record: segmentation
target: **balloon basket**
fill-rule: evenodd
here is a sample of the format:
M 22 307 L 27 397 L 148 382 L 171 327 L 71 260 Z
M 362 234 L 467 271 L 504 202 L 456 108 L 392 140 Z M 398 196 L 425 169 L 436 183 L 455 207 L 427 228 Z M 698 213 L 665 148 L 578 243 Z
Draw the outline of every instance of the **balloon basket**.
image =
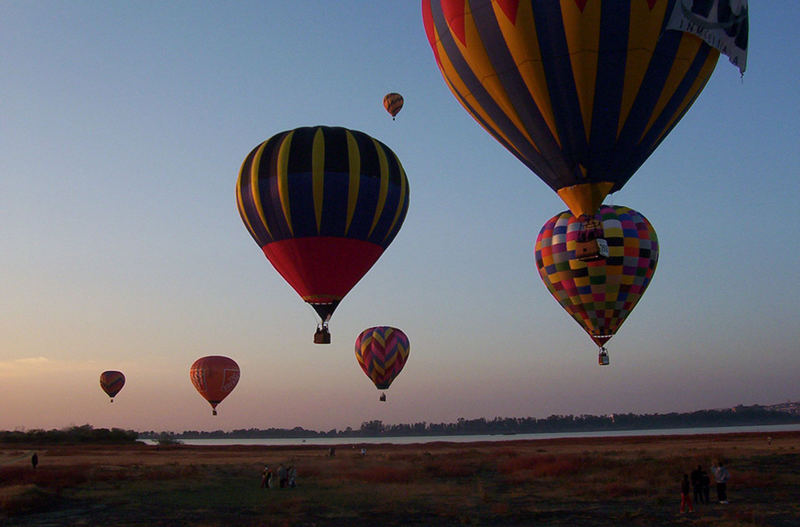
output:
M 603 230 L 602 223 L 591 216 L 582 223 L 575 246 L 575 258 L 581 261 L 593 261 L 607 258 L 609 254 L 607 241 L 603 237 Z
M 315 344 L 331 344 L 331 337 L 329 331 L 327 327 L 319 327 L 316 331 L 314 335 L 314 340 L 313 340 Z
M 610 359 L 607 351 L 605 348 L 601 348 L 598 357 L 598 361 L 599 365 L 604 366 L 606 366 L 610 364 Z
M 384 402 L 386 401 L 386 395 L 385 393 L 381 393 L 380 398 L 379 396 L 379 401 Z
M 581 261 L 587 262 L 599 260 L 607 258 L 609 254 L 607 241 L 603 239 L 593 239 L 595 240 L 581 241 L 576 241 L 575 252 L 575 258 Z
M 215 416 L 217 415 L 217 411 L 215 410 L 216 409 L 212 410 L 212 415 Z

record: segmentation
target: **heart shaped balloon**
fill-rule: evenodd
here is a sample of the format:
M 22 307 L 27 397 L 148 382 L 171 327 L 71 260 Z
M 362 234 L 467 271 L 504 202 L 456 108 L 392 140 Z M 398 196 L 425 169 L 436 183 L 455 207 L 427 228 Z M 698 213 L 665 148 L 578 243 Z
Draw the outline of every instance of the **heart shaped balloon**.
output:
M 583 328 L 597 345 L 602 347 L 617 331 L 645 292 L 655 271 L 658 258 L 658 243 L 655 230 L 643 215 L 627 207 L 602 205 L 593 218 L 602 225 L 602 238 L 607 241 L 609 256 L 603 259 L 586 262 L 574 257 L 582 222 L 569 211 L 564 211 L 547 221 L 538 235 L 535 247 L 535 260 L 540 276 L 550 292 L 559 303 Z

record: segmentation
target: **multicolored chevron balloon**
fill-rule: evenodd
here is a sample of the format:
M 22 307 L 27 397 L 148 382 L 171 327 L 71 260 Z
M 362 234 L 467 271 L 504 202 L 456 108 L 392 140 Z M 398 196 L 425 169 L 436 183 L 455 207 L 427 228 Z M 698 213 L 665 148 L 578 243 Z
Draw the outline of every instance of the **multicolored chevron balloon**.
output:
M 608 242 L 609 257 L 600 260 L 587 262 L 575 259 L 575 247 L 582 223 L 567 210 L 546 221 L 539 234 L 535 246 L 536 264 L 541 277 L 550 292 L 561 305 L 584 329 L 598 346 L 602 346 L 614 335 L 646 290 L 656 269 L 658 257 L 658 241 L 654 229 L 643 215 L 627 207 L 602 205 L 594 218 L 602 223 L 602 238 Z
M 379 326 L 364 330 L 355 341 L 355 355 L 363 371 L 373 382 L 378 389 L 383 390 L 387 389 L 403 368 L 408 357 L 410 349 L 408 337 L 399 329 L 387 326 Z

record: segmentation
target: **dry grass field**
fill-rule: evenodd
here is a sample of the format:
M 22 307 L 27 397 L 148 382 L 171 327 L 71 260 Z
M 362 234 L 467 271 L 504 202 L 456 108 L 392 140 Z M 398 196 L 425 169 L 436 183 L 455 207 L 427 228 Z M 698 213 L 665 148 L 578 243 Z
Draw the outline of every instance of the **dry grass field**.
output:
M 258 447 L 254 446 L 155 446 L 59 445 L 30 447 L 0 444 L 0 525 L 9 526 L 276 526 L 511 525 L 571 526 L 643 526 L 670 525 L 730 527 L 800 526 L 800 431 L 769 434 L 744 434 L 533 440 L 478 443 L 438 443 L 407 445 L 365 445 L 366 455 L 360 455 L 360 446 L 338 446 L 335 457 L 327 456 L 327 446 Z M 728 505 L 715 503 L 712 482 L 712 504 L 696 504 L 694 513 L 679 514 L 680 478 L 699 464 L 706 469 L 717 458 L 725 461 L 731 473 Z M 261 471 L 266 462 L 275 470 L 279 462 L 299 469 L 296 489 L 260 489 Z M 37 451 L 40 465 L 34 470 L 30 464 L 30 455 Z

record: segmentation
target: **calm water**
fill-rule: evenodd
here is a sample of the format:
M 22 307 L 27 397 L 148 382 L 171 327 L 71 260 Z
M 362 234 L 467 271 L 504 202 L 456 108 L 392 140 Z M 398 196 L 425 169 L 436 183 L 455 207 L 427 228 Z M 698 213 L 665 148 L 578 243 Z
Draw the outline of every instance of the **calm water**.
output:
M 190 439 L 180 440 L 184 445 L 258 445 L 269 446 L 292 445 L 323 445 L 390 444 L 421 444 L 435 442 L 450 442 L 459 443 L 537 439 L 637 436 L 680 435 L 715 434 L 754 432 L 800 431 L 800 424 L 791 424 L 787 425 L 743 426 L 641 430 L 596 431 L 588 432 L 519 434 L 507 435 L 463 435 L 384 437 L 330 438 L 270 438 L 212 439 Z M 141 440 L 147 444 L 157 444 L 152 440 Z

